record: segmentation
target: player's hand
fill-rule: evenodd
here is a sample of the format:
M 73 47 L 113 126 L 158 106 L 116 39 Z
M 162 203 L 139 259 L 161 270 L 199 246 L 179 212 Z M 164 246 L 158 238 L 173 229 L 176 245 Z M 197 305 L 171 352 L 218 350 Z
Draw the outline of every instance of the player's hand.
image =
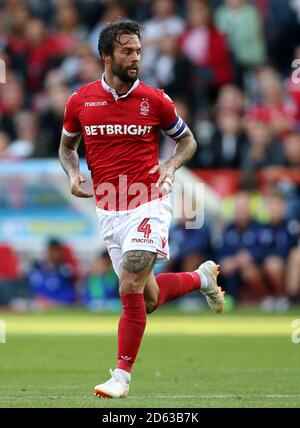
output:
M 162 194 L 165 195 L 171 192 L 173 188 L 173 183 L 174 183 L 176 168 L 168 161 L 160 165 L 157 165 L 150 170 L 149 173 L 151 175 L 157 172 L 161 175 L 155 185 L 155 187 L 159 189 Z
M 71 192 L 74 196 L 82 198 L 90 198 L 94 196 L 94 194 L 89 192 L 84 191 L 80 186 L 80 184 L 86 182 L 86 178 L 84 174 L 83 174 L 78 171 L 73 171 L 72 169 L 69 173 L 69 177 L 70 185 Z

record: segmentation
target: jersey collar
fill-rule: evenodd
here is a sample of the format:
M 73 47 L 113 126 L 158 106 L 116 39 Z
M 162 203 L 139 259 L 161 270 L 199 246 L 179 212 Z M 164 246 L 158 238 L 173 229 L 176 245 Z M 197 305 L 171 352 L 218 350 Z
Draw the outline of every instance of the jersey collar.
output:
M 103 73 L 101 79 L 101 83 L 104 90 L 112 94 L 115 100 L 121 99 L 122 98 L 126 98 L 131 92 L 137 88 L 140 82 L 139 79 L 137 79 L 127 93 L 124 94 L 120 96 L 116 93 L 115 89 L 111 87 L 106 83 L 105 78 L 105 73 Z

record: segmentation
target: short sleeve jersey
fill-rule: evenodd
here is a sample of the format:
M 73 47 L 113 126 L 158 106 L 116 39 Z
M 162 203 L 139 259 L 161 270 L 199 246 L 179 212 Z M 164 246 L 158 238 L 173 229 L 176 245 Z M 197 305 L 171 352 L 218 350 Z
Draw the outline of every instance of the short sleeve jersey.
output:
M 67 101 L 64 118 L 63 133 L 71 137 L 82 134 L 86 150 L 86 161 L 91 172 L 97 207 L 107 210 L 126 210 L 135 207 L 133 201 L 139 200 L 138 204 L 145 203 L 160 196 L 153 190 L 159 174 L 150 175 L 149 171 L 158 163 L 158 147 L 160 130 L 175 140 L 183 135 L 186 130 L 186 124 L 177 114 L 173 101 L 162 90 L 154 88 L 138 80 L 133 85 L 127 93 L 121 96 L 117 95 L 114 89 L 108 86 L 103 76 L 100 80 L 84 85 L 71 95 Z

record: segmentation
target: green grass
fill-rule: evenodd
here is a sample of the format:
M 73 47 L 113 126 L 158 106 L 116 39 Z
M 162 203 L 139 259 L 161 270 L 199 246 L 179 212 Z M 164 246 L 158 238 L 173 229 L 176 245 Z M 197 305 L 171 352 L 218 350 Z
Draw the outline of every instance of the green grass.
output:
M 117 315 L 90 314 L 81 310 L 69 311 L 51 311 L 44 314 L 1 314 L 0 318 L 5 320 L 7 328 L 7 342 L 0 345 L 0 407 L 146 407 L 150 408 L 171 407 L 300 407 L 300 344 L 293 344 L 291 340 L 291 323 L 293 319 L 300 318 L 300 314 L 292 313 L 285 315 L 263 315 L 251 309 L 218 316 L 204 312 L 199 314 L 181 314 L 169 308 L 151 316 L 133 374 L 130 396 L 124 400 L 112 400 L 98 399 L 91 392 L 93 386 L 108 378 L 107 369 L 115 366 Z

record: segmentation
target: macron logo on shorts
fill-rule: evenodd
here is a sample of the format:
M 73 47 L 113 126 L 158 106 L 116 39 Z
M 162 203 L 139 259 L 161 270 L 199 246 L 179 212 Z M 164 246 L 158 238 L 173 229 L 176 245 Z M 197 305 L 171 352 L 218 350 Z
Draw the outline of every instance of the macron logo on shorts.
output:
M 153 244 L 153 240 L 152 239 L 144 238 L 133 238 L 132 237 L 131 242 L 136 243 L 151 244 Z
M 85 131 L 86 135 L 90 135 L 94 136 L 101 135 L 127 135 L 125 134 L 134 135 L 145 135 L 150 133 L 152 126 L 134 125 L 127 125 L 110 124 L 106 125 L 98 125 L 84 126 Z

